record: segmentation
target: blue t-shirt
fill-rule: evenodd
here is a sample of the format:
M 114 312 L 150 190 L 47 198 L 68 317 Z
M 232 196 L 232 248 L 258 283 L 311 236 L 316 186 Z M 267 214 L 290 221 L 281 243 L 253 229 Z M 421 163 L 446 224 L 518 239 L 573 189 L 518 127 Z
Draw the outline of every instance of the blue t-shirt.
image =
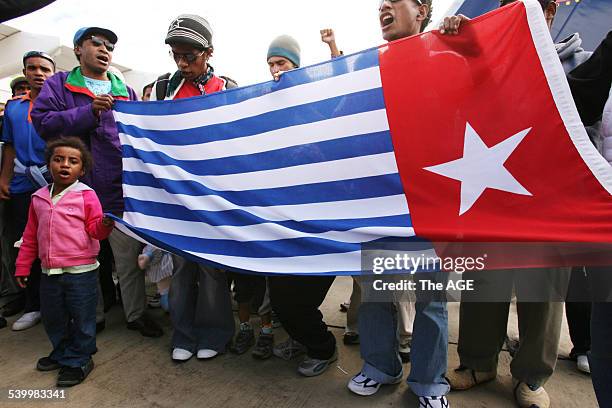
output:
M 112 87 L 111 81 L 107 80 L 98 80 L 83 76 L 87 88 L 96 96 L 106 94 L 110 94 Z
M 29 116 L 31 105 L 31 101 L 28 93 L 20 99 L 11 100 L 6 105 L 2 130 L 2 141 L 13 146 L 18 160 L 27 167 L 35 165 L 42 166 L 45 164 L 44 155 L 46 144 L 38 135 Z M 11 181 L 9 188 L 10 193 L 25 193 L 37 190 L 39 187 L 35 185 L 23 174 L 19 174 L 15 173 Z

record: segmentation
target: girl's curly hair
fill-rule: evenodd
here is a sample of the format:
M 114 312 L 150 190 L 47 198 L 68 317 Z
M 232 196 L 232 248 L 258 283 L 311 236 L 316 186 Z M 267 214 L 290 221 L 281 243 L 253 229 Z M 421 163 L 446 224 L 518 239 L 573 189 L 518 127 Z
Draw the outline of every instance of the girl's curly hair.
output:
M 73 148 L 80 151 L 83 170 L 85 174 L 89 172 L 92 167 L 93 163 L 92 155 L 87 147 L 82 140 L 76 137 L 62 137 L 62 138 L 54 140 L 48 143 L 45 152 L 45 161 L 49 167 L 50 162 L 55 150 L 59 147 L 66 147 Z

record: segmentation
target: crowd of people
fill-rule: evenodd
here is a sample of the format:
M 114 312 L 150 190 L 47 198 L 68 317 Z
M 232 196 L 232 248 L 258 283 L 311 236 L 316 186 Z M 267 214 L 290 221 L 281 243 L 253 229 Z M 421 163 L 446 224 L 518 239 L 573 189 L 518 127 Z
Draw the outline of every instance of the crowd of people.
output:
M 2 166 L 0 174 L 0 199 L 2 203 L 2 292 L 13 300 L 3 308 L 4 317 L 23 313 L 11 326 L 15 331 L 27 330 L 42 321 L 51 344 L 51 352 L 36 362 L 39 371 L 58 371 L 57 386 L 72 386 L 81 383 L 94 368 L 92 356 L 96 351 L 96 334 L 105 329 L 105 313 L 115 304 L 121 302 L 127 327 L 147 337 L 162 337 L 163 329 L 147 311 L 145 276 L 157 286 L 159 305 L 169 313 L 173 328 L 171 359 L 181 363 L 195 357 L 203 361 L 229 351 L 240 354 L 250 351 L 257 360 L 276 356 L 286 361 L 304 355 L 296 370 L 305 377 L 322 375 L 338 357 L 336 339 L 325 323 L 320 308 L 335 278 L 331 276 L 254 275 L 238 273 L 199 263 L 144 244 L 119 230 L 105 213 L 121 217 L 124 210 L 122 187 L 122 152 L 112 108 L 115 100 L 138 101 L 136 93 L 110 68 L 118 37 L 110 28 L 86 27 L 75 32 L 73 44 L 78 65 L 69 72 L 57 72 L 54 58 L 44 52 L 24 50 L 22 76 L 11 83 L 14 98 L 7 103 L 2 130 Z M 479 302 L 467 300 L 461 303 L 459 345 L 460 368 L 447 370 L 448 318 L 446 301 L 417 293 L 415 301 L 361 302 L 361 291 L 368 279 L 355 276 L 343 340 L 346 345 L 359 344 L 364 367 L 349 380 L 348 387 L 356 395 L 373 396 L 382 386 L 402 382 L 405 361 L 411 361 L 407 381 L 421 408 L 449 407 L 449 390 L 465 390 L 496 378 L 498 356 L 505 342 L 510 298 L 514 289 L 517 299 L 520 336 L 511 366 L 514 396 L 519 407 L 550 407 L 550 399 L 544 386 L 555 370 L 564 310 L 566 311 L 578 369 L 588 374 L 593 369 L 593 381 L 600 406 L 612 406 L 612 395 L 608 385 L 612 375 L 612 317 L 611 304 L 580 302 L 521 302 L 522 288 L 533 284 L 533 277 L 550 277 L 571 282 L 570 288 L 589 286 L 589 267 L 539 269 L 528 276 L 514 270 L 494 271 L 496 284 L 500 292 L 507 292 L 508 302 Z M 221 92 L 239 86 L 229 77 L 218 74 L 208 62 L 213 54 L 213 31 L 205 17 L 184 13 L 171 21 L 165 40 L 178 69 L 144 87 L 141 100 L 173 100 Z M 576 96 L 576 101 L 594 144 L 612 161 L 612 102 L 604 108 L 610 89 L 610 34 L 593 56 L 581 48 L 578 33 L 557 45 L 558 54 Z M 392 41 L 421 33 L 430 21 L 435 0 L 380 0 L 378 11 L 383 40 Z M 300 67 L 300 45 L 290 35 L 281 35 L 271 41 L 265 60 L 273 79 L 279 81 L 283 73 Z M 468 19 L 462 16 L 447 17 L 439 28 L 443 35 L 461 35 L 461 27 Z M 329 46 L 331 58 L 342 57 L 332 29 L 323 29 L 320 39 Z M 557 12 L 555 0 L 539 0 L 549 28 Z M 279 322 L 290 337 L 285 342 L 275 342 L 274 328 Z M 239 308 L 237 329 L 232 308 L 232 294 Z M 255 311 L 262 325 L 256 330 L 250 320 Z M 595 103 L 594 88 L 601 95 Z M 8 323 L 0 316 L 0 328 Z M 513 1 L 501 0 L 501 7 Z

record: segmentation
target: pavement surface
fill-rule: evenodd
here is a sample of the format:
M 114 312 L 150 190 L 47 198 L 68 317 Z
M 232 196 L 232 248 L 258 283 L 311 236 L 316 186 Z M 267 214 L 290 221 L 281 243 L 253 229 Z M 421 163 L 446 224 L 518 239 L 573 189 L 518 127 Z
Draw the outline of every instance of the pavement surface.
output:
M 48 407 L 212 407 L 246 408 L 255 407 L 292 408 L 303 407 L 349 407 L 353 408 L 392 407 L 418 407 L 418 402 L 405 383 L 394 386 L 383 386 L 375 396 L 363 397 L 352 394 L 345 386 L 350 378 L 360 370 L 362 364 L 358 346 L 343 346 L 342 338 L 346 315 L 339 311 L 339 304 L 349 298 L 352 285 L 350 277 L 337 278 L 322 308 L 327 323 L 338 340 L 339 359 L 330 369 L 319 377 L 303 378 L 296 371 L 299 360 L 287 362 L 274 357 L 265 361 L 257 361 L 248 353 L 238 356 L 229 353 L 205 362 L 193 358 L 184 364 L 173 363 L 170 358 L 170 341 L 171 325 L 168 316 L 159 309 L 150 311 L 163 325 L 166 335 L 157 339 L 144 338 L 137 332 L 126 329 L 121 307 L 115 306 L 108 312 L 106 330 L 98 336 L 97 344 L 99 351 L 94 357 L 95 369 L 82 385 L 66 389 L 65 399 L 16 401 L 8 399 L 8 390 L 25 389 L 55 390 L 56 373 L 42 373 L 35 370 L 36 360 L 49 352 L 50 345 L 41 324 L 24 332 L 14 332 L 7 328 L 0 330 L 0 407 L 31 408 Z M 565 321 L 556 371 L 545 387 L 551 397 L 553 407 L 564 408 L 578 407 L 583 408 L 598 407 L 589 376 L 576 371 L 574 362 L 566 360 L 571 347 Z M 512 396 L 509 366 L 512 357 L 504 350 L 500 355 L 500 363 L 496 380 L 465 392 L 452 392 L 449 397 L 453 408 L 495 408 L 516 407 Z M 454 368 L 459 364 L 456 349 L 459 305 L 453 302 L 449 307 L 449 367 Z M 517 336 L 516 310 L 512 309 L 508 327 L 511 335 Z M 275 331 L 275 341 L 282 341 L 288 336 L 281 328 Z M 405 377 L 409 371 L 409 362 L 405 367 Z M 8 318 L 10 326 L 17 317 Z M 251 322 L 256 325 L 258 320 L 255 316 Z

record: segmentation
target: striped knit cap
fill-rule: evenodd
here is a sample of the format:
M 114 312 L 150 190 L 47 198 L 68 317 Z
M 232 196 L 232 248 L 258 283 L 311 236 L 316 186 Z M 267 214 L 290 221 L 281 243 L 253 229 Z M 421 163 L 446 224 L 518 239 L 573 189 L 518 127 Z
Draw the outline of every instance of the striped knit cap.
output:
M 269 46 L 267 55 L 267 59 L 273 56 L 283 57 L 287 59 L 293 63 L 296 67 L 300 67 L 300 58 L 301 51 L 300 47 L 297 41 L 292 37 L 288 35 L 281 35 L 273 40 Z
M 213 34 L 211 26 L 205 18 L 191 14 L 183 14 L 174 19 L 170 25 L 165 41 L 166 44 L 180 43 L 184 44 L 188 44 L 202 50 L 212 47 L 212 36 Z

